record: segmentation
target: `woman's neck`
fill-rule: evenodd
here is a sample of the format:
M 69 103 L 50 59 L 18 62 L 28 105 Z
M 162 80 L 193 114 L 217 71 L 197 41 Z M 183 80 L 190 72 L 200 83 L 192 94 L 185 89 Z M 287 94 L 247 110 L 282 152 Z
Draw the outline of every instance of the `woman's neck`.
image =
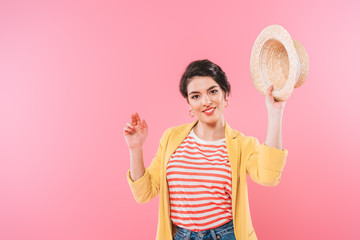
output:
M 219 140 L 223 138 L 225 138 L 225 121 L 226 120 L 222 119 L 212 124 L 205 123 L 199 120 L 197 123 L 194 127 L 194 131 L 197 136 L 201 139 L 207 141 L 214 141 Z

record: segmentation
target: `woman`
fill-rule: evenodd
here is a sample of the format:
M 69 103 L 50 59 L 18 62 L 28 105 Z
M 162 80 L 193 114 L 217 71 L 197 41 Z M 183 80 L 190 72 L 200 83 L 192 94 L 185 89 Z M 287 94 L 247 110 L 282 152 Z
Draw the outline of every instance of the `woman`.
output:
M 144 167 L 142 148 L 148 133 L 148 128 L 145 120 L 141 120 L 137 113 L 131 115 L 131 120 L 124 129 L 124 135 L 130 151 L 130 169 L 127 173 L 127 179 L 135 199 L 139 203 L 145 203 L 160 194 L 159 203 L 159 214 L 157 234 L 156 240 L 183 239 L 216 239 L 237 240 L 257 239 L 251 220 L 248 201 L 246 178 L 248 173 L 252 180 L 264 186 L 276 186 L 280 181 L 282 171 L 284 167 L 288 151 L 282 148 L 281 131 L 281 122 L 285 102 L 276 102 L 271 94 L 273 86 L 268 89 L 265 99 L 268 115 L 268 129 L 266 141 L 261 146 L 256 137 L 246 136 L 238 131 L 232 129 L 224 119 L 223 112 L 229 104 L 227 98 L 230 93 L 230 85 L 225 74 L 219 66 L 206 59 L 190 63 L 186 69 L 180 81 L 180 90 L 190 107 L 189 114 L 191 118 L 196 115 L 198 119 L 194 122 L 166 129 L 160 141 L 159 147 L 155 157 L 148 168 Z

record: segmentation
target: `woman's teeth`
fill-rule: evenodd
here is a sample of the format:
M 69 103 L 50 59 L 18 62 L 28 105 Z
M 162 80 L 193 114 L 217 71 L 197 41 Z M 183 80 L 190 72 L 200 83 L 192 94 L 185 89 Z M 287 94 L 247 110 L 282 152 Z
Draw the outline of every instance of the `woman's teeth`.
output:
M 212 108 L 208 110 L 204 111 L 203 110 L 204 114 L 208 115 L 212 115 L 214 113 L 215 109 L 215 107 Z

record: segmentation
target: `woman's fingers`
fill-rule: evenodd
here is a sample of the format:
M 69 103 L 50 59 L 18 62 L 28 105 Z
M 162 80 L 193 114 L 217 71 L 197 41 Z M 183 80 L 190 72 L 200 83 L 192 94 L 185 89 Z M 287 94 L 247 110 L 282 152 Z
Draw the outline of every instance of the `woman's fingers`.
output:
M 132 130 L 127 127 L 124 127 L 123 130 L 125 133 L 130 134 L 132 133 Z
M 140 126 L 141 126 L 141 121 L 139 116 L 137 112 L 136 113 L 136 124 Z
M 139 115 L 136 111 L 134 114 L 131 114 L 131 122 L 128 122 L 126 128 L 128 131 L 132 131 L 135 130 L 135 127 L 146 128 L 147 128 L 147 125 L 144 119 L 142 122 Z
M 124 127 L 124 129 L 131 132 L 134 131 L 134 128 L 129 126 L 125 126 L 127 127 Z
M 136 124 L 136 118 L 135 114 L 131 114 L 132 124 L 134 127 Z
M 142 121 L 143 125 L 143 128 L 147 128 L 148 127 L 146 121 L 144 120 Z
M 142 126 L 138 123 L 140 118 L 139 117 L 137 113 L 133 114 L 131 114 L 131 121 L 126 123 L 126 127 L 124 127 L 124 130 L 130 133 L 133 133 L 131 132 L 135 131 L 135 127 L 139 126 L 140 127 Z
M 133 123 L 128 122 L 127 125 L 128 127 L 133 128 L 135 127 L 131 124 Z

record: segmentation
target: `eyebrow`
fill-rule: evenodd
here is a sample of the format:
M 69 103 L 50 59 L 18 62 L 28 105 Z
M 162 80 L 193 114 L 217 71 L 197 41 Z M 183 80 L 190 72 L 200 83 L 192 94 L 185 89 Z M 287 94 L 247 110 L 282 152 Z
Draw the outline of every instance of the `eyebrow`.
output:
M 197 93 L 201 93 L 197 91 L 193 91 L 188 94 L 190 96 L 192 94 Z M 219 87 L 215 85 L 211 87 L 206 90 L 208 91 L 212 89 L 217 87 Z

